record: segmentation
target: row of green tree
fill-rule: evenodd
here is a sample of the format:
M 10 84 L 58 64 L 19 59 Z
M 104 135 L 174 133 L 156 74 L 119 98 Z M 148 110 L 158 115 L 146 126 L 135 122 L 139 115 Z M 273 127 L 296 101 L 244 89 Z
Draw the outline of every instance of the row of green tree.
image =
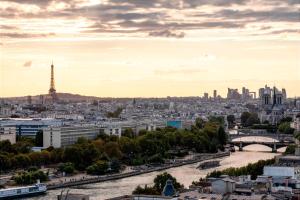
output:
M 176 153 L 181 154 L 182 150 L 198 152 L 198 153 L 207 152 L 217 152 L 220 148 L 222 151 L 227 140 L 227 136 L 222 126 L 223 119 L 219 117 L 213 117 L 207 122 L 197 119 L 191 130 L 178 130 L 174 128 L 168 127 L 151 132 L 143 131 L 139 136 L 135 136 L 129 132 L 127 136 L 118 137 L 101 134 L 94 140 L 88 140 L 84 138 L 79 138 L 76 144 L 63 148 L 49 148 L 40 152 L 32 152 L 30 149 L 32 145 L 27 141 L 19 141 L 13 145 L 8 141 L 0 141 L 0 172 L 16 169 L 23 169 L 32 166 L 40 166 L 50 164 L 67 163 L 71 163 L 75 170 L 86 170 L 91 174 L 102 174 L 114 172 L 118 172 L 122 164 L 135 165 L 154 163 L 162 163 L 165 159 L 174 157 Z M 69 164 L 66 171 L 72 171 Z
M 208 174 L 207 177 L 219 177 L 222 175 L 236 176 L 245 175 L 251 175 L 251 179 L 256 179 L 258 175 L 262 175 L 264 166 L 269 165 L 271 165 L 275 163 L 275 159 L 270 159 L 266 160 L 261 160 L 255 163 L 251 163 L 246 166 L 237 168 L 231 167 L 224 170 L 218 171 L 216 170 Z

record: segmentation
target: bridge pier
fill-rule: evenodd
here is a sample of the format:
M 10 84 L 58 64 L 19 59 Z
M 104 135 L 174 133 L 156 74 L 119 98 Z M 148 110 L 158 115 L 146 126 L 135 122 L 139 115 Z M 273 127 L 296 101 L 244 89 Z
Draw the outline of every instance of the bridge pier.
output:
M 243 151 L 243 146 L 242 142 L 240 142 L 239 147 L 239 151 Z
M 272 153 L 277 153 L 277 151 L 276 142 L 274 142 L 272 150 Z

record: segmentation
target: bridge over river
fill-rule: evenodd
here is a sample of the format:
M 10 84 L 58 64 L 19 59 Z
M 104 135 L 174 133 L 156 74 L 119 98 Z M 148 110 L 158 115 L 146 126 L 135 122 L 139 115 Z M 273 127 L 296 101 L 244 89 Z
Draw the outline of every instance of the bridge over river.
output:
M 239 149 L 239 151 L 243 151 L 243 148 L 250 145 L 257 144 L 267 146 L 271 148 L 273 152 L 277 152 L 277 149 L 280 148 L 285 147 L 289 145 L 294 143 L 294 139 L 293 135 L 282 134 L 274 133 L 269 133 L 265 130 L 244 129 L 239 129 L 241 130 L 237 130 L 233 133 L 229 134 L 229 143 L 234 146 L 237 146 Z

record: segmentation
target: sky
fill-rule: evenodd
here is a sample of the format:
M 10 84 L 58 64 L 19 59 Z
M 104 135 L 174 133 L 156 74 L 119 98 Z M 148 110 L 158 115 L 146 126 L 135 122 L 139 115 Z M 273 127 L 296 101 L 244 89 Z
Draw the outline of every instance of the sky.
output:
M 46 94 L 50 86 L 50 68 L 52 60 L 55 67 L 55 83 L 57 92 L 64 92 L 103 97 L 154 97 L 177 96 L 202 96 L 205 91 L 212 95 L 215 88 L 221 96 L 226 96 L 227 88 L 236 88 L 240 90 L 244 86 L 255 92 L 266 84 L 280 88 L 286 88 L 288 97 L 300 96 L 300 0 L 133 0 L 0 0 L 0 97 Z

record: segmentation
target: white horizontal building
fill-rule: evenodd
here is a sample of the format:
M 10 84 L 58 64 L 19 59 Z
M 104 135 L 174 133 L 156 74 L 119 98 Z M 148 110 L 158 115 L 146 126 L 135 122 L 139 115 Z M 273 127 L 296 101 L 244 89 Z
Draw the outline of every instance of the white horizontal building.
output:
M 279 166 L 265 166 L 263 170 L 264 176 L 281 177 L 286 177 L 297 178 L 298 174 L 298 171 L 294 168 L 296 167 Z
M 104 129 L 96 126 L 66 126 L 64 127 L 52 127 L 44 128 L 43 131 L 43 147 L 46 148 L 52 146 L 56 148 L 65 147 L 76 143 L 78 139 L 78 138 L 83 137 L 87 139 L 95 139 L 103 130 Z
M 17 143 L 16 142 L 16 127 L 12 126 L 11 127 L 9 126 L 7 127 L 0 127 L 0 141 L 9 140 L 11 144 Z

